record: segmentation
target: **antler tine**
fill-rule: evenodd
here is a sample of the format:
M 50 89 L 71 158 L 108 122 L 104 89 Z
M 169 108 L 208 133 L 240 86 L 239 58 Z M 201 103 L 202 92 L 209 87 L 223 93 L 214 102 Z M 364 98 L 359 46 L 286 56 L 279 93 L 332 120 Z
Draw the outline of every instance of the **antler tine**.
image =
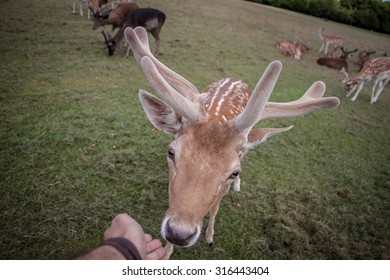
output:
M 312 85 L 301 98 L 295 101 L 291 102 L 267 102 L 264 110 L 261 115 L 259 120 L 269 118 L 292 117 L 297 116 L 304 115 L 316 110 L 324 108 L 330 108 L 335 107 L 339 105 L 340 101 L 337 97 L 328 97 L 322 98 L 326 88 L 325 84 L 321 81 L 314 82 Z
M 178 93 L 174 88 L 170 86 L 157 69 L 154 63 L 151 58 L 145 56 L 141 59 L 140 63 L 143 70 L 146 76 L 163 101 L 175 110 L 175 112 L 191 121 L 196 121 L 202 116 L 199 107 L 199 103 L 194 103 L 190 101 L 183 96 Z
M 137 27 L 133 29 L 129 27 L 124 30 L 125 37 L 132 49 L 136 60 L 140 64 L 141 59 L 145 56 L 149 57 L 154 63 L 164 79 L 177 91 L 188 99 L 193 102 L 197 101 L 199 96 L 199 92 L 195 86 L 190 82 L 183 77 L 173 71 L 166 66 L 157 59 L 151 52 L 149 46 L 148 38 L 146 30 L 142 27 Z
M 149 44 L 148 39 L 148 37 L 145 29 L 145 33 L 140 31 L 136 33 L 134 28 L 128 27 L 127 27 L 124 32 L 124 33 L 126 40 L 131 47 L 135 58 L 138 63 L 140 64 L 141 58 L 145 56 L 151 57 L 153 56 L 148 45 Z
M 138 37 L 142 45 L 146 52 L 153 55 L 150 49 L 149 41 L 146 29 L 140 26 L 139 26 L 135 28 L 134 31 Z
M 242 113 L 236 117 L 234 121 L 234 125 L 239 131 L 243 131 L 251 128 L 255 125 L 259 118 L 266 104 L 269 97 L 272 92 L 277 80 L 282 69 L 282 65 L 280 61 L 273 61 L 267 68 L 263 74 L 261 78 L 257 84 L 250 98 L 246 107 Z

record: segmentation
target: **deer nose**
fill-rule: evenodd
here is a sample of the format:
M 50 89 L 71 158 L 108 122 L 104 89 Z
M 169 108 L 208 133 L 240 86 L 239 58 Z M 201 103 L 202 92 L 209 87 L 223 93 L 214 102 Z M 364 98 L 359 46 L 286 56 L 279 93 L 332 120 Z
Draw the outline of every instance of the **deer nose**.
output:
M 163 237 L 169 242 L 175 245 L 180 246 L 187 247 L 191 246 L 195 244 L 199 236 L 199 229 L 196 227 L 192 228 L 191 230 L 187 230 L 179 227 L 174 226 L 174 223 L 171 223 L 171 220 L 168 220 L 165 224 L 162 229 L 163 233 Z

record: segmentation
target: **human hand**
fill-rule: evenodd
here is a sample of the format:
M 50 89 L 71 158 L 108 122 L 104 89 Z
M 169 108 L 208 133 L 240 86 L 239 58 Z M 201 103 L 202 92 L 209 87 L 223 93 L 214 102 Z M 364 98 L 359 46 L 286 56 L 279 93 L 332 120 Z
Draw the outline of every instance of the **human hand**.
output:
M 132 242 L 137 249 L 140 254 L 142 259 L 153 260 L 157 260 L 162 259 L 165 255 L 166 251 L 162 246 L 161 241 L 152 238 L 149 234 L 145 234 L 140 224 L 130 216 L 126 214 L 119 214 L 113 219 L 110 227 L 105 231 L 103 240 L 106 240 L 110 238 L 119 237 L 123 237 L 127 239 Z

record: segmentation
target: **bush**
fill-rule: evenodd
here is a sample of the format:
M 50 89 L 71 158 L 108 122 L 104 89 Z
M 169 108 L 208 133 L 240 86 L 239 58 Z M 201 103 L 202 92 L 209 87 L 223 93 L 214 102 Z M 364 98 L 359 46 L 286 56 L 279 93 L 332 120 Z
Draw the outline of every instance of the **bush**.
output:
M 367 29 L 390 34 L 390 2 L 382 2 L 378 0 L 342 0 L 340 1 L 334 0 L 256 0 L 247 0 L 250 1 L 265 4 L 315 16 L 347 24 L 352 24 L 352 25 Z

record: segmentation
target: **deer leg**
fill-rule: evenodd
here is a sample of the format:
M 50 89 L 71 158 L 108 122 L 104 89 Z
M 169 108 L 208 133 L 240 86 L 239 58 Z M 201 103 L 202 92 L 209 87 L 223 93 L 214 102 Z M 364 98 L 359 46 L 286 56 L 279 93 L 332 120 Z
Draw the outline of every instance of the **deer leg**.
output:
M 219 199 L 211 208 L 209 212 L 210 216 L 209 218 L 209 222 L 208 226 L 206 230 L 206 242 L 211 246 L 213 243 L 214 228 L 215 218 L 218 212 L 219 208 L 219 204 L 221 200 Z
M 80 2 L 80 16 L 83 16 L 83 6 L 81 5 L 83 5 L 81 1 Z
M 128 45 L 125 57 L 128 58 L 130 50 L 131 50 L 131 47 L 129 43 Z
M 240 190 L 240 178 L 238 175 L 234 180 L 233 186 L 235 191 L 239 192 Z
M 325 54 L 327 54 L 329 43 L 330 42 L 327 42 L 325 48 Z
M 76 0 L 74 0 L 73 5 L 73 14 L 77 13 L 76 12 Z
M 166 251 L 166 253 L 163 259 L 165 260 L 169 260 L 171 255 L 172 255 L 173 251 L 173 244 L 172 244 L 168 242 L 165 247 Z
M 155 40 L 155 46 L 156 44 L 155 50 L 153 54 L 155 55 L 153 56 L 157 56 L 159 54 L 160 40 L 158 39 Z
M 219 206 L 220 202 L 225 194 L 229 191 L 230 187 L 231 186 L 225 186 L 225 190 L 221 193 L 220 198 L 219 196 L 213 205 L 212 205 L 209 211 L 209 215 L 210 214 L 208 226 L 206 230 L 206 242 L 211 246 L 213 243 L 214 227 L 215 219 L 219 209 Z
M 320 48 L 319 53 L 321 53 L 321 52 L 324 47 L 325 43 L 323 42 Z
M 376 89 L 378 89 L 379 92 L 379 90 L 381 85 L 381 81 L 380 79 L 376 79 L 372 88 L 371 99 L 370 103 L 373 104 L 374 102 Z
M 152 36 L 155 38 L 155 51 L 153 53 L 154 56 L 157 56 L 159 54 L 160 40 L 159 34 L 161 29 L 160 28 L 156 28 L 151 31 Z
M 364 84 L 362 81 L 359 85 L 357 90 L 355 94 L 351 99 L 351 101 L 355 101 L 357 98 L 364 85 Z
M 378 88 L 376 92 L 376 93 L 373 98 L 373 102 L 371 103 L 375 103 L 377 100 L 379 96 L 388 82 L 389 82 L 390 78 L 386 78 L 388 79 L 380 80 Z

